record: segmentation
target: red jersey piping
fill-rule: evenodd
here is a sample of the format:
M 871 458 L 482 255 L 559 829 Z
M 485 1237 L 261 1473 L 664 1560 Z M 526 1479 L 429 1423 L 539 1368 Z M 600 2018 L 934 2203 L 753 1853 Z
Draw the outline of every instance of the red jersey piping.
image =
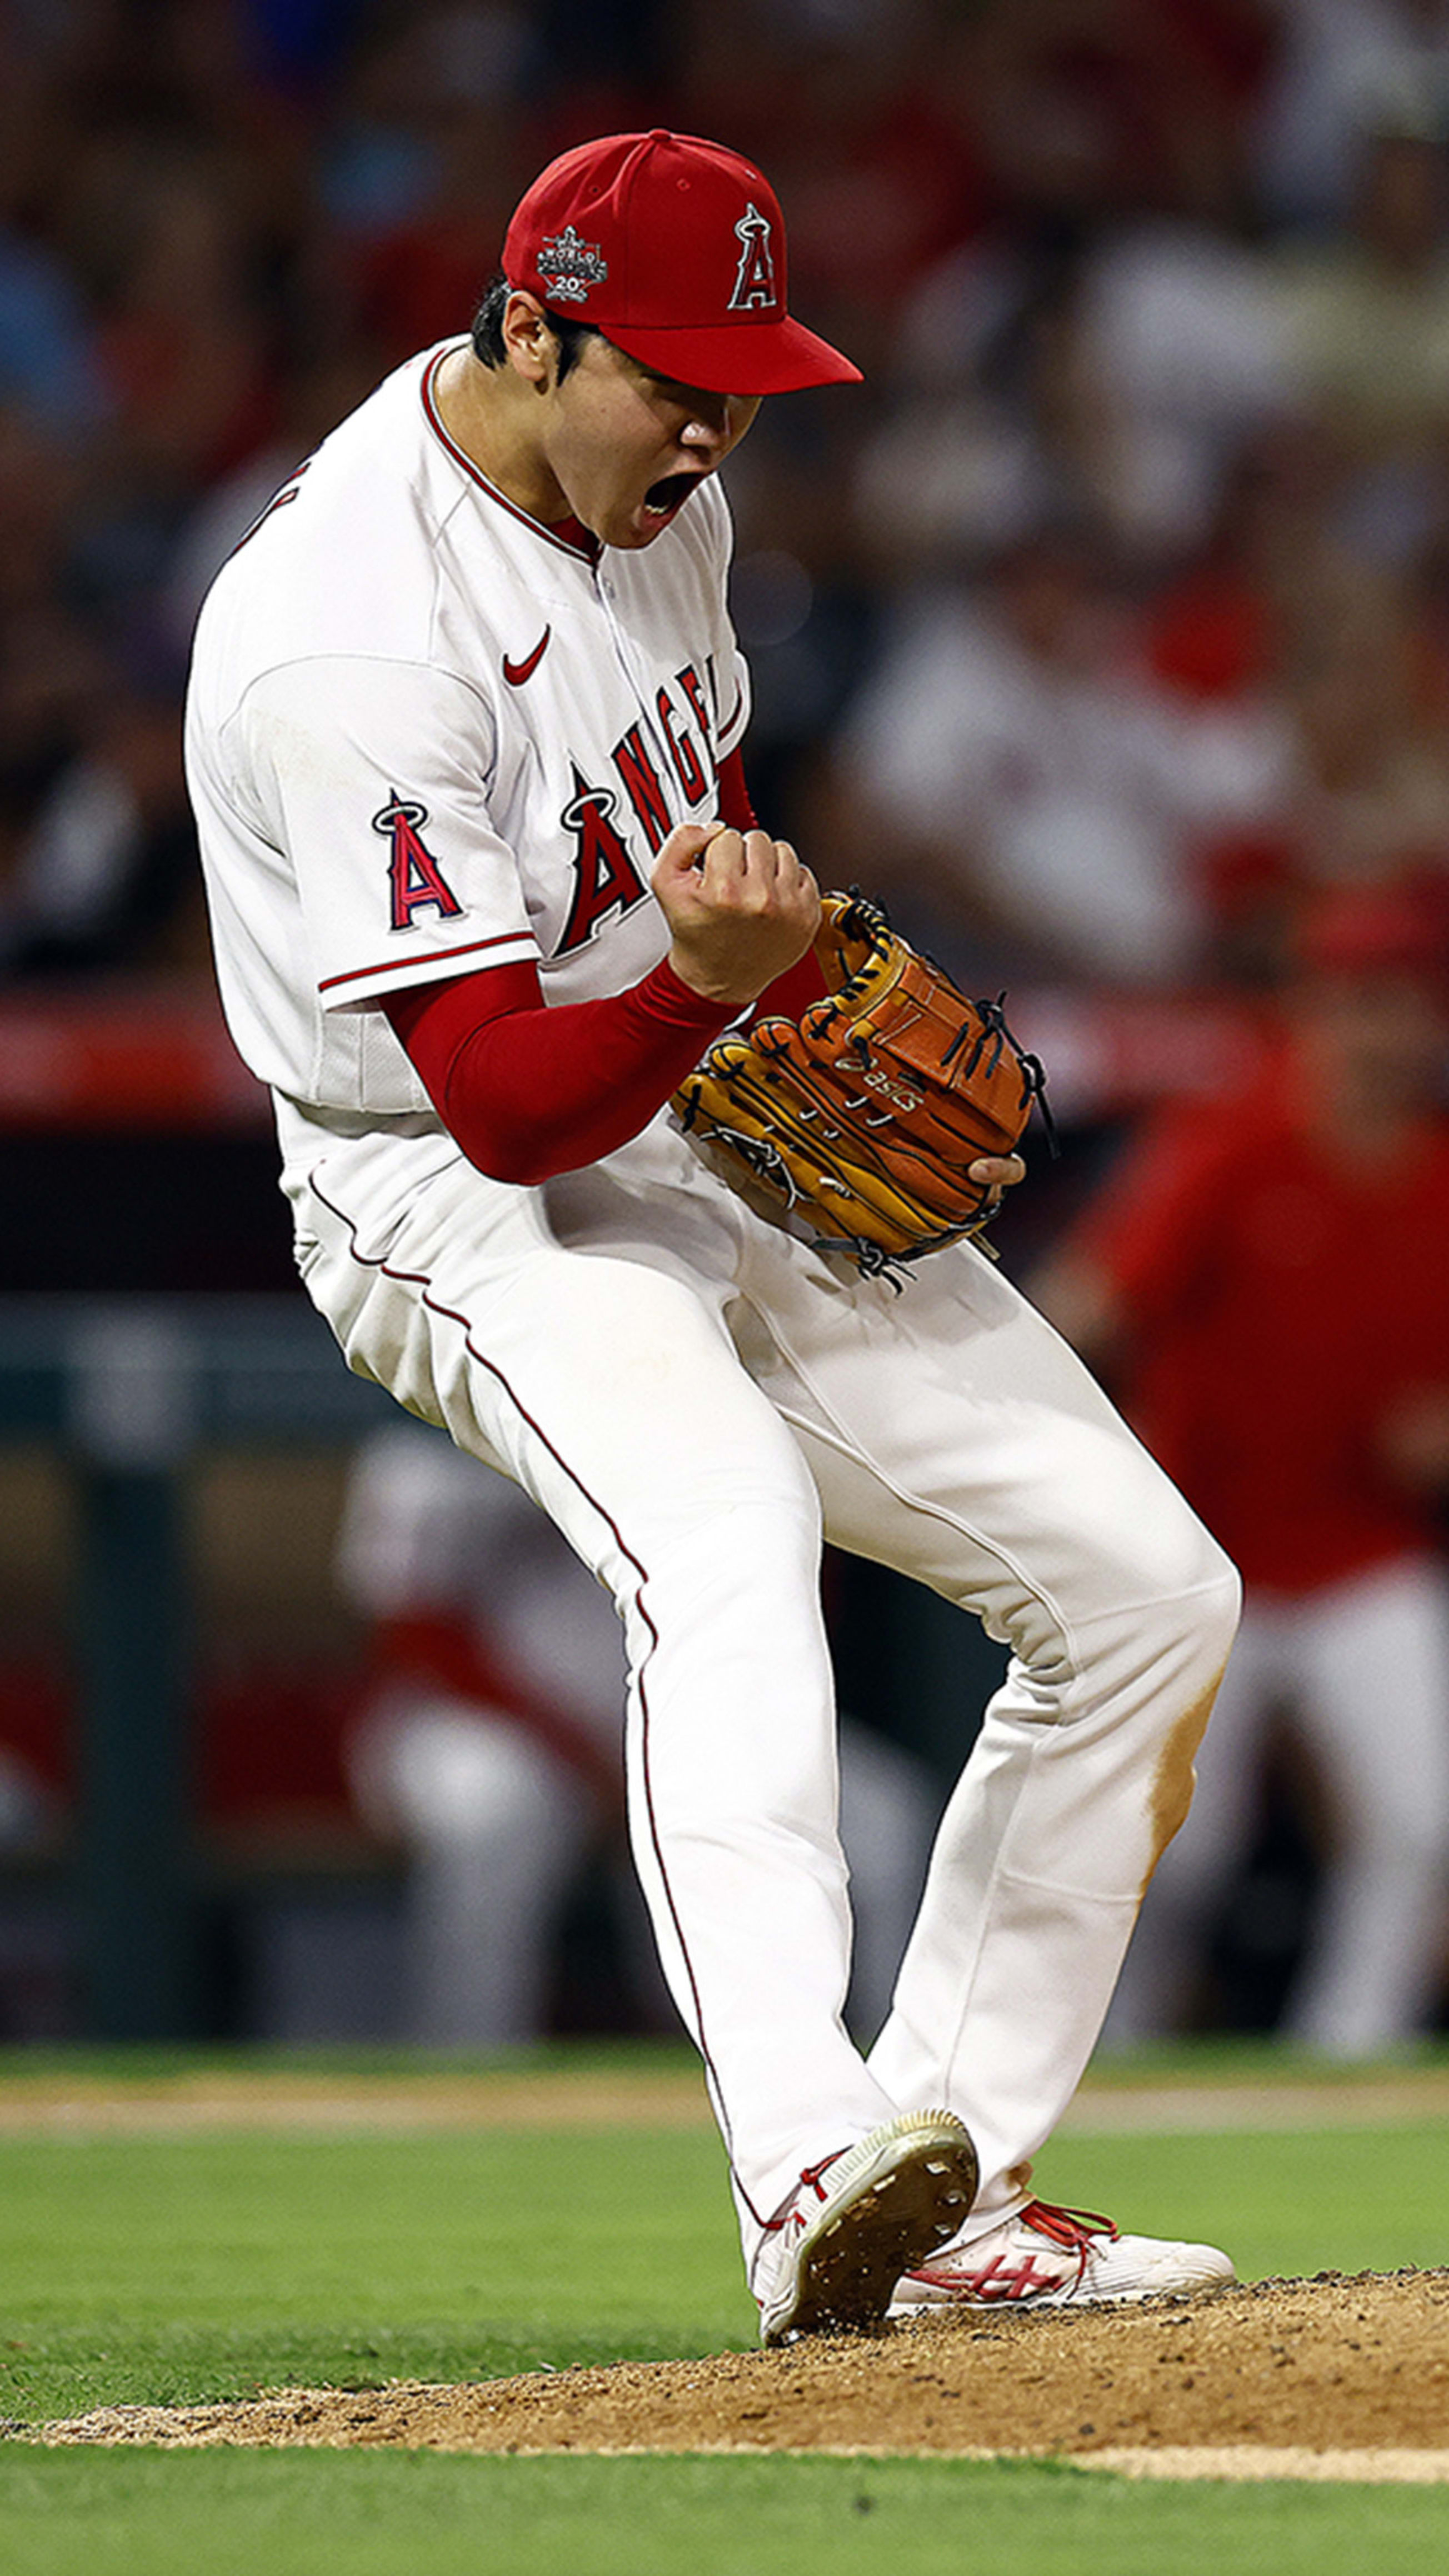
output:
M 495 948 L 522 946 L 528 948 L 533 945 L 531 933 L 521 930 L 511 934 L 502 934 L 404 960 L 390 959 L 377 964 L 332 975 L 320 981 L 316 990 L 321 993 L 343 983 L 372 978 L 382 974 L 403 972 L 415 966 L 430 965 Z
M 546 524 L 538 521 L 512 501 L 482 473 L 448 431 L 438 410 L 434 392 L 434 381 L 442 363 L 453 351 L 448 348 L 439 351 L 428 363 L 422 379 L 421 394 L 425 415 L 434 433 L 449 455 L 476 485 L 484 495 L 548 544 L 592 568 L 597 560 L 597 552 L 590 552 L 560 536 Z
M 643 1793 L 651 1843 L 694 2005 L 694 2035 L 708 2074 L 728 2152 L 733 2160 L 732 2131 L 705 2024 L 703 2003 L 657 1815 L 652 1764 L 652 1711 L 649 1693 L 650 1667 L 661 1648 L 660 1632 L 645 1594 L 651 1580 L 647 1565 L 628 1543 L 620 1524 L 528 1408 L 499 1364 L 475 1341 L 473 1318 L 434 1295 L 431 1275 L 393 1268 L 384 1257 L 361 1249 L 358 1223 L 320 1189 L 319 1168 L 308 1177 L 318 1200 L 347 1230 L 352 1261 L 404 1286 L 416 1287 L 425 1310 L 461 1325 L 467 1351 L 494 1380 L 568 1480 L 609 1529 L 620 1552 L 637 1576 L 632 1599 L 650 1643 L 636 1665 L 634 1678 L 640 1714 Z M 752 2216 L 761 2221 L 738 2174 L 734 2178 Z

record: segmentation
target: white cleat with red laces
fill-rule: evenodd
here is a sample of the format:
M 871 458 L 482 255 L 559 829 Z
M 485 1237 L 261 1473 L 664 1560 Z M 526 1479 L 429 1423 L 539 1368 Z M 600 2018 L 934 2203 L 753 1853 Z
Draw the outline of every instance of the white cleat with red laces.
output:
M 963 2245 L 952 2246 L 909 2269 L 898 2284 L 888 2313 L 897 2316 L 956 2307 L 979 2309 L 1033 2305 L 1108 2304 L 1217 2289 L 1236 2281 L 1234 2265 L 1226 2254 L 1208 2245 L 1121 2234 L 1111 2221 L 1090 2212 L 1066 2209 L 1034 2200 L 994 2228 Z
M 797 2189 L 766 2228 L 750 2277 L 761 2314 L 761 2342 L 771 2345 L 809 2332 L 862 2330 L 882 2322 L 900 2278 L 960 2233 L 979 2181 L 976 2151 L 963 2122 L 946 2111 L 904 2113 L 804 2173 Z

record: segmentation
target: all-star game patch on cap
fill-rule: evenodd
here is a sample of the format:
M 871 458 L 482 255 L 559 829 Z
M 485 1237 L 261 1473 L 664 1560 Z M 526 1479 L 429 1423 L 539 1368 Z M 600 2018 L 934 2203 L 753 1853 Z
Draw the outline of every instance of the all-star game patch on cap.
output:
M 502 266 L 511 286 L 530 291 L 552 312 L 594 325 L 615 345 L 653 371 L 702 390 L 756 396 L 860 379 L 859 368 L 787 312 L 785 233 L 777 196 L 756 166 L 714 142 L 658 130 L 597 139 L 560 156 L 543 171 L 515 209 L 504 243 Z

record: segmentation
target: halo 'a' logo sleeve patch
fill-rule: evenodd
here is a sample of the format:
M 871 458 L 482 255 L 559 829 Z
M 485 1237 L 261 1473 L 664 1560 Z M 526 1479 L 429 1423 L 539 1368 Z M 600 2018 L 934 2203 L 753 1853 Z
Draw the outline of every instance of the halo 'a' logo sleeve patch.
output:
M 403 800 L 393 790 L 388 803 L 372 819 L 372 828 L 389 841 L 390 925 L 393 930 L 410 930 L 418 910 L 433 909 L 442 920 L 460 916 L 463 908 L 450 889 L 434 857 L 421 838 L 422 827 L 428 822 L 428 811 L 420 802 Z

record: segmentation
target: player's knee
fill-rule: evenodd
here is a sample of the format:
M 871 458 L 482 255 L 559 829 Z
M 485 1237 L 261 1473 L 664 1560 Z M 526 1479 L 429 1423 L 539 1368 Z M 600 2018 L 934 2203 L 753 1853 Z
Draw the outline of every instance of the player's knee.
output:
M 1162 1507 L 1136 1553 L 1134 1570 L 1141 1581 L 1143 1633 L 1158 1638 L 1163 1649 L 1187 1655 L 1195 1666 L 1214 1677 L 1221 1673 L 1236 1634 L 1242 1607 L 1242 1588 L 1237 1569 L 1214 1538 L 1169 1486 L 1163 1488 Z M 1128 1598 L 1133 1577 L 1127 1572 Z
M 1215 1547 L 1192 1582 L 1161 1596 L 1144 1630 L 1144 1646 L 1157 1663 L 1164 1686 L 1162 1704 L 1185 1712 L 1178 1725 L 1191 1735 L 1189 1759 L 1205 1731 L 1235 1639 L 1241 1611 L 1241 1584 L 1237 1570 Z
M 1184 1508 L 1178 1526 L 1154 1529 L 1150 1544 L 1128 1553 L 1102 1554 L 1099 1573 L 1099 1609 L 1078 1623 L 1079 1644 L 1088 1647 L 1093 1657 L 1118 1652 L 1143 1669 L 1156 1669 L 1164 1680 L 1170 1671 L 1184 1690 L 1216 1689 L 1234 1641 L 1241 1612 L 1242 1589 L 1236 1568 L 1202 1526 Z
M 1212 1682 L 1215 1691 L 1236 1637 L 1242 1610 L 1242 1581 L 1236 1567 L 1213 1541 L 1207 1540 L 1212 1566 L 1187 1597 L 1199 1659 Z
M 1241 1606 L 1241 1582 L 1233 1565 L 1204 1533 L 1203 1569 L 1192 1586 L 1161 1606 L 1167 1624 L 1161 1647 L 1163 1688 L 1153 1694 L 1159 1739 L 1150 1800 L 1154 1842 L 1154 1865 L 1188 1818 L 1196 1783 L 1196 1760 L 1235 1637 Z

